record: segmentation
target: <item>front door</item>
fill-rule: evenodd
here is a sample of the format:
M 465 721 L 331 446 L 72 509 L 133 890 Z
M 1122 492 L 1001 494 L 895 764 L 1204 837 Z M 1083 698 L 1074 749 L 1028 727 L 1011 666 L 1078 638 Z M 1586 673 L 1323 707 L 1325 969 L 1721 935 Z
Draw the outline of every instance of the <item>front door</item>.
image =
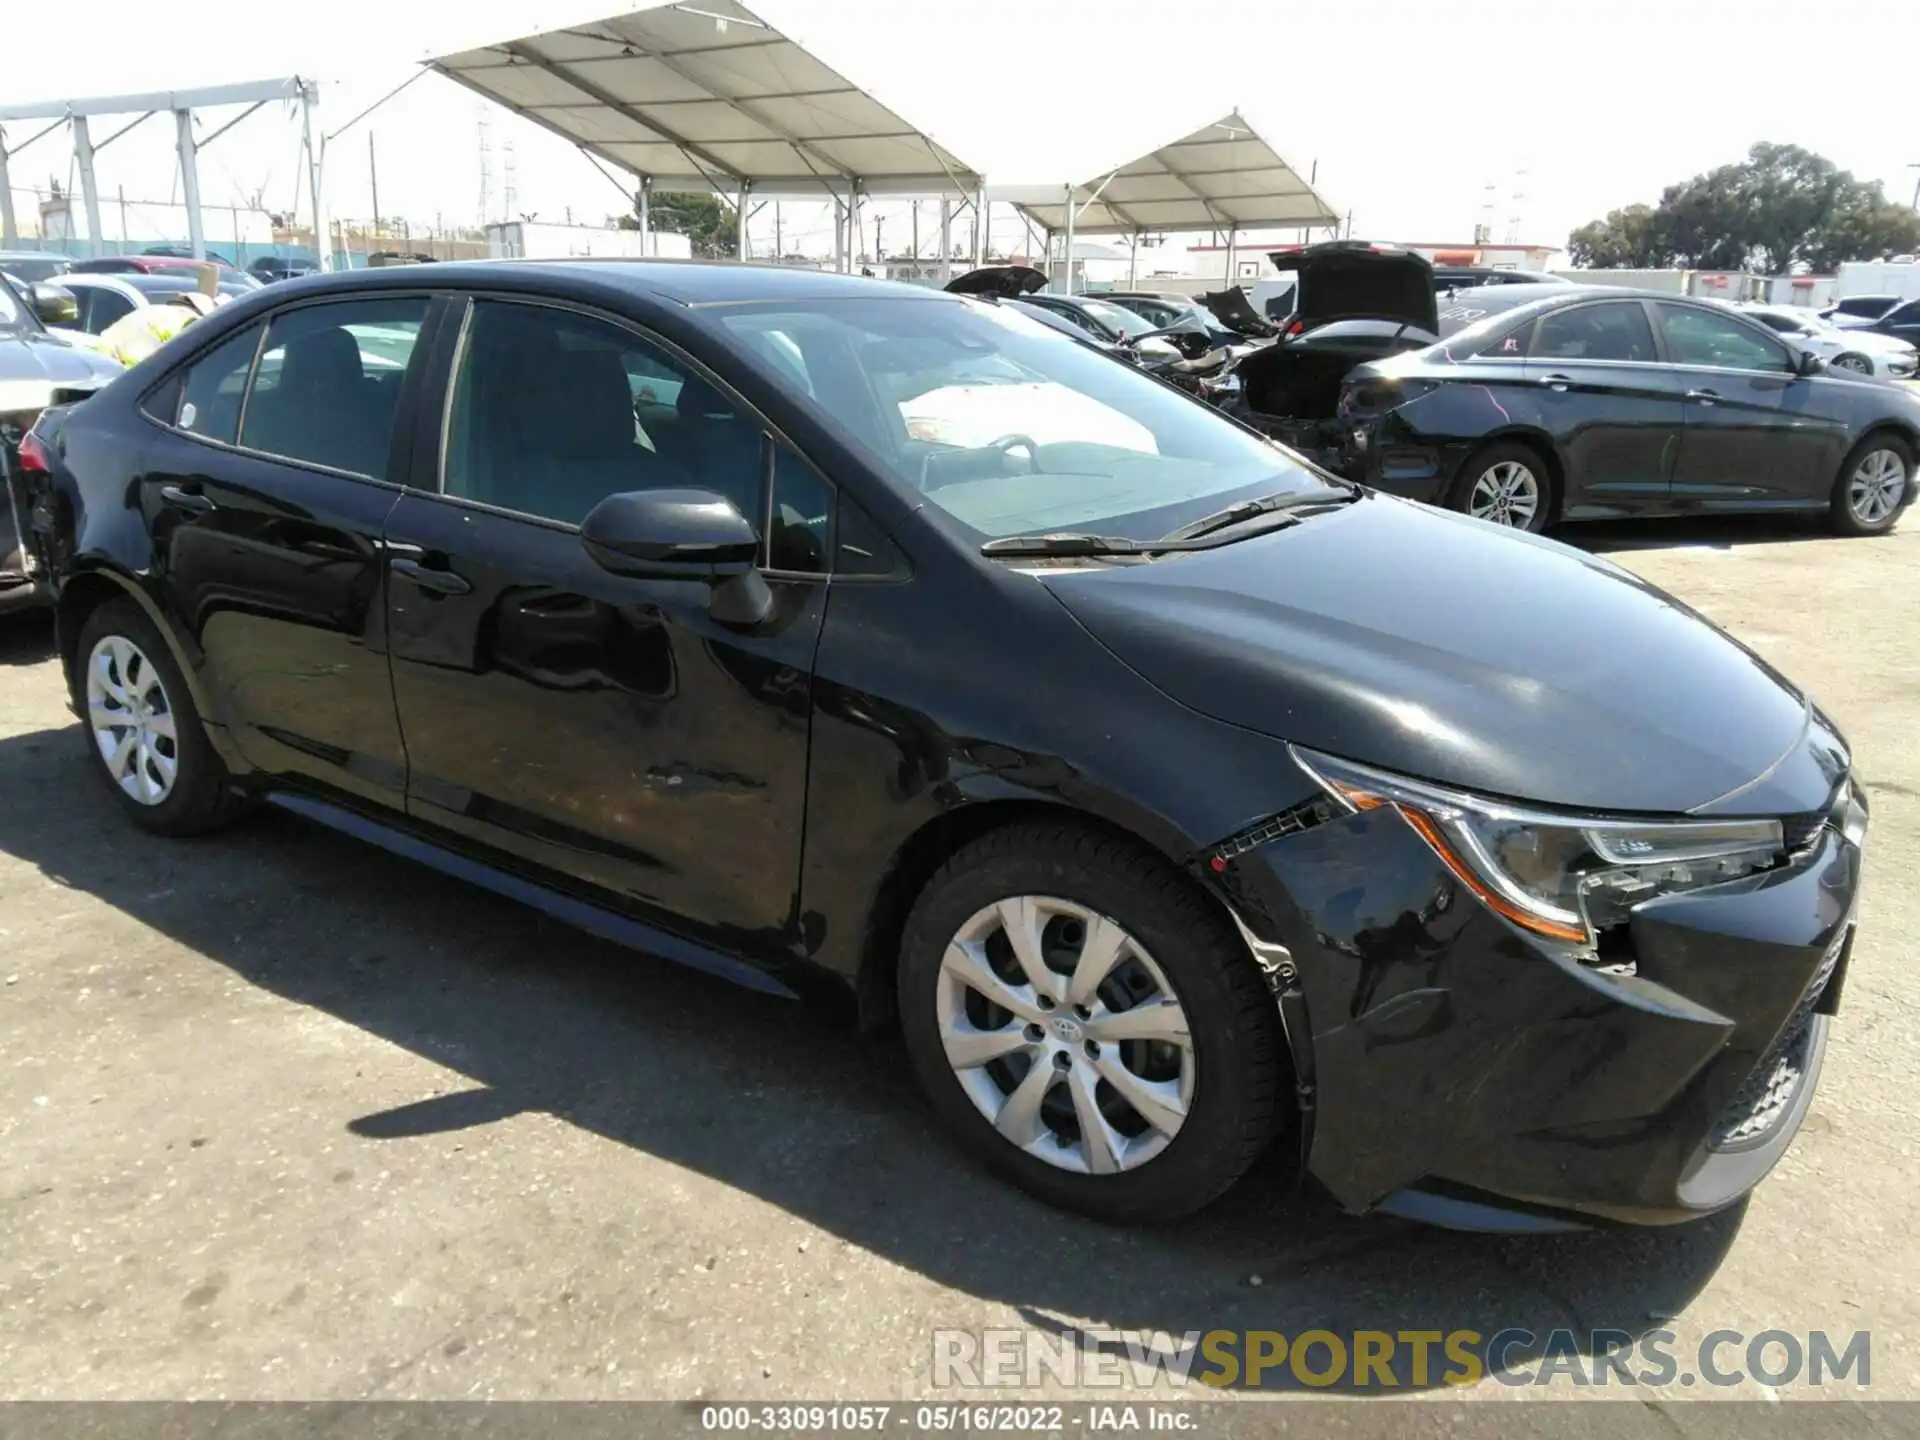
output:
M 1822 414 L 1816 387 L 1833 382 L 1798 375 L 1798 354 L 1743 317 L 1702 306 L 1663 301 L 1653 304 L 1673 373 L 1685 377 L 1686 425 L 1673 479 L 1673 503 L 1683 509 L 1805 508 L 1826 503 L 1847 444 L 1844 422 Z
M 1667 503 L 1670 471 L 1681 442 L 1684 408 L 1672 377 L 1660 366 L 1651 327 L 1637 300 L 1609 300 L 1552 310 L 1535 321 L 1526 342 L 1526 375 L 1540 419 L 1559 440 L 1565 472 L 1564 518 L 1591 518 L 1662 507 Z
M 605 495 L 646 488 L 696 486 L 723 493 L 765 533 L 766 487 L 776 450 L 759 425 L 679 356 L 612 321 L 534 304 L 481 299 L 473 304 L 449 398 L 440 494 L 408 492 L 388 519 L 394 691 L 410 763 L 409 812 L 527 865 L 612 893 L 619 901 L 731 934 L 744 947 L 792 938 L 801 852 L 813 658 L 826 603 L 826 578 L 774 577 L 775 614 L 748 632 L 714 620 L 705 583 L 617 576 L 597 567 L 580 543 L 577 525 Z M 832 513 L 818 481 L 802 505 Z
M 405 768 L 385 651 L 381 548 L 383 526 L 400 493 L 394 442 L 403 387 L 429 305 L 418 296 L 349 298 L 286 310 L 215 345 L 147 402 L 164 426 L 147 451 L 140 486 L 169 603 L 202 652 L 201 666 L 218 713 L 244 757 L 270 776 L 356 800 L 402 806 Z

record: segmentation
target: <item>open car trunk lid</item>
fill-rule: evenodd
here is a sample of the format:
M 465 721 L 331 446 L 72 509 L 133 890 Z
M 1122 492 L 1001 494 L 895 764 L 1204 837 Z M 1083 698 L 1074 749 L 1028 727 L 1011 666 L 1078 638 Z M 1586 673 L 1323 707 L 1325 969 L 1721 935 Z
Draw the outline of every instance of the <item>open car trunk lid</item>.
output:
M 1043 273 L 1033 267 L 1005 265 L 981 267 L 954 278 L 943 287 L 946 291 L 957 294 L 1011 298 L 1038 292 L 1046 287 L 1048 281 Z
M 1309 331 L 1332 320 L 1379 319 L 1405 323 L 1429 332 L 1438 332 L 1438 318 L 1432 266 L 1424 257 L 1403 248 L 1358 241 L 1332 241 L 1269 252 L 1268 258 L 1277 270 L 1296 275 L 1295 309 L 1288 328 Z
M 1224 291 L 1204 293 L 1200 298 L 1201 304 L 1228 330 L 1238 335 L 1251 338 L 1263 338 L 1279 334 L 1278 328 L 1258 312 L 1242 287 L 1235 285 Z

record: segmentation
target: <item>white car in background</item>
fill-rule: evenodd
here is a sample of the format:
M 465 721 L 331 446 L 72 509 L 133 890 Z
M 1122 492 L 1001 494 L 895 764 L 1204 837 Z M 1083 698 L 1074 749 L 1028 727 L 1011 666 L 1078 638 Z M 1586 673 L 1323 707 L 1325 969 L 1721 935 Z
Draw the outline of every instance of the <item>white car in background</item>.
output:
M 1892 336 L 1840 327 L 1810 310 L 1791 306 L 1748 303 L 1736 308 L 1803 348 L 1820 356 L 1832 368 L 1885 378 L 1912 379 L 1920 368 L 1920 354 L 1912 344 Z

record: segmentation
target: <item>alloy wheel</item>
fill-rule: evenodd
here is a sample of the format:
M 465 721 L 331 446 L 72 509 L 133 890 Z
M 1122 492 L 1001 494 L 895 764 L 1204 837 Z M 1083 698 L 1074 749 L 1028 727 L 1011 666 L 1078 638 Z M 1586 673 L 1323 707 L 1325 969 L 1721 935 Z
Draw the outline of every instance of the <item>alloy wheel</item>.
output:
M 1024 894 L 1004 899 L 978 910 L 952 937 L 942 958 L 936 1000 L 939 1035 L 949 1065 L 970 1101 L 1006 1140 L 1028 1154 L 1063 1170 L 1099 1175 L 1131 1170 L 1158 1156 L 1178 1133 L 1191 1109 L 1195 1083 L 1194 1051 L 1187 1016 L 1166 975 L 1142 945 L 1112 919 L 1066 899 Z
M 1504 460 L 1491 466 L 1478 477 L 1469 494 L 1468 513 L 1476 518 L 1521 529 L 1530 528 L 1540 509 L 1541 493 L 1538 478 L 1527 466 L 1518 461 Z
M 87 721 L 100 756 L 114 782 L 132 799 L 143 806 L 160 806 L 172 793 L 178 776 L 179 750 L 175 714 L 156 666 L 134 642 L 121 635 L 105 635 L 93 646 L 86 668 Z
M 1863 525 L 1873 526 L 1884 522 L 1898 507 L 1903 499 L 1907 478 L 1905 463 L 1900 455 L 1891 449 L 1883 448 L 1870 451 L 1860 459 L 1849 480 L 1848 504 L 1855 518 Z
M 1872 370 L 1871 363 L 1864 357 L 1852 354 L 1844 354 L 1834 359 L 1831 363 L 1832 368 L 1863 374 L 1870 374 Z

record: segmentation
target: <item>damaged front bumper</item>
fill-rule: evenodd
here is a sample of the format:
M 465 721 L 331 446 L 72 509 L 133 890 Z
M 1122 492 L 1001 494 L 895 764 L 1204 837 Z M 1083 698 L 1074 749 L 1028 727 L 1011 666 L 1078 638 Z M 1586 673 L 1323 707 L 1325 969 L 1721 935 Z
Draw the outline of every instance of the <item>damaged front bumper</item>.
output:
M 1633 912 L 1626 951 L 1599 967 L 1550 953 L 1480 904 L 1401 818 L 1389 810 L 1339 816 L 1264 842 L 1212 868 L 1279 1000 L 1300 1083 L 1305 1169 L 1349 1210 L 1379 1209 L 1469 1229 L 1534 1229 L 1557 1217 L 1663 1224 L 1695 1218 L 1737 1201 L 1777 1163 L 1807 1114 L 1850 955 L 1862 850 L 1835 825 L 1821 825 L 1782 866 L 1727 883 L 1647 901 Z

